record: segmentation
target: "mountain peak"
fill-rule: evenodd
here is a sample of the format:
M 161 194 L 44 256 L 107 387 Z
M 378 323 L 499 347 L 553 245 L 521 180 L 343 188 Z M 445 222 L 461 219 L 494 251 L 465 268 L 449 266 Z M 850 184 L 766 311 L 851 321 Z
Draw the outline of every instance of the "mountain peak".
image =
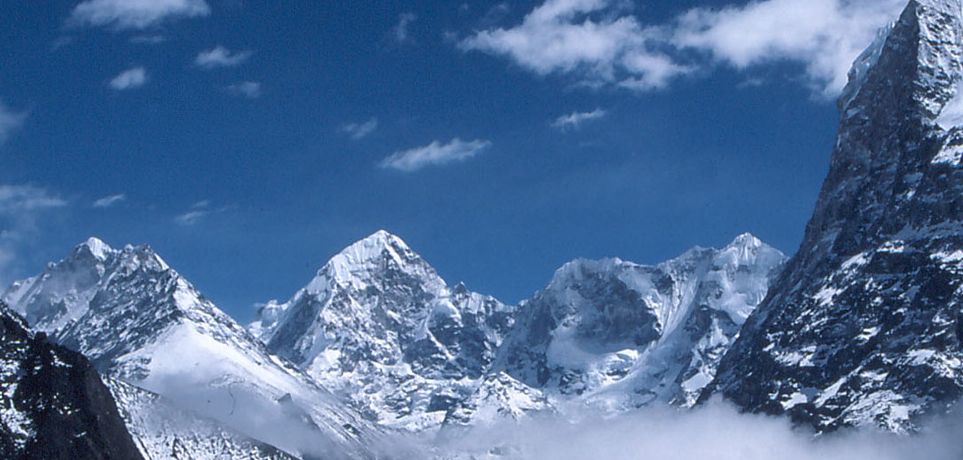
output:
M 895 100 L 902 106 L 913 108 L 916 115 L 928 120 L 934 120 L 957 91 L 956 86 L 963 76 L 963 7 L 960 0 L 911 0 L 895 23 L 879 32 L 875 41 L 857 58 L 849 75 L 850 80 L 839 101 L 844 117 L 865 116 L 869 119 L 885 116 L 891 109 L 885 102 Z
M 359 279 L 366 280 L 391 268 L 399 268 L 406 271 L 415 271 L 433 278 L 437 277 L 432 268 L 399 237 L 384 230 L 379 230 L 371 235 L 350 245 L 333 257 L 319 271 L 315 279 L 307 288 L 309 292 L 320 292 L 328 287 L 330 279 L 342 282 L 357 283 Z
M 726 247 L 754 248 L 762 247 L 765 243 L 754 235 L 748 232 L 739 235 Z
M 83 253 L 89 254 L 98 260 L 105 261 L 108 256 L 116 252 L 113 248 L 100 239 L 92 236 L 76 247 L 74 252 L 78 254 Z

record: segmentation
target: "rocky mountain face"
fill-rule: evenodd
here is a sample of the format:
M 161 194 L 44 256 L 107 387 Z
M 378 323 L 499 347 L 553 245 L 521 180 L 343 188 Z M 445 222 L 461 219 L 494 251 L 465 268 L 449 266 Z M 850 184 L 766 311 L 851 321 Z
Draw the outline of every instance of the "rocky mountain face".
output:
M 556 401 L 577 401 L 607 411 L 621 411 L 657 402 L 686 406 L 693 404 L 701 391 L 714 378 L 719 361 L 735 339 L 744 321 L 765 295 L 771 278 L 777 274 L 784 260 L 783 254 L 748 234 L 739 237 L 728 246 L 719 250 L 695 248 L 680 257 L 655 266 L 644 266 L 616 259 L 595 261 L 578 260 L 561 267 L 548 287 L 520 307 L 516 323 L 501 352 L 496 368 L 527 385 L 539 389 Z
M 3 297 L 17 311 L 27 318 L 34 330 L 46 332 L 55 342 L 86 355 L 102 374 L 162 396 L 171 404 L 223 425 L 223 432 L 235 432 L 296 455 L 325 455 L 329 458 L 369 458 L 381 434 L 295 367 L 271 355 L 262 344 L 205 298 L 190 283 L 168 266 L 150 247 L 126 247 L 118 251 L 93 238 L 78 247 L 62 261 L 49 265 L 42 275 L 15 284 Z M 123 407 L 123 413 L 138 413 L 138 407 Z M 131 426 L 130 432 L 144 433 L 143 427 Z M 129 421 L 142 419 L 128 416 Z
M 258 320 L 248 328 L 263 340 L 271 351 L 295 363 L 324 386 L 344 395 L 369 418 L 387 426 L 415 431 L 438 427 L 455 405 L 477 389 L 489 370 L 504 336 L 512 325 L 514 309 L 490 297 L 471 292 L 463 285 L 449 286 L 425 260 L 415 253 L 399 237 L 380 231 L 350 246 L 330 260 L 307 286 L 283 304 L 269 303 L 259 311 Z
M 83 356 L 48 342 L 43 334 L 32 335 L 21 317 L 0 302 L 0 389 L 0 456 L 5 459 L 122 460 L 142 458 L 130 436 L 109 391 L 95 370 Z
M 825 432 L 845 426 L 875 425 L 896 432 L 913 431 L 920 416 L 941 412 L 963 395 L 963 222 L 963 90 L 963 15 L 960 0 L 912 0 L 900 17 L 856 63 L 841 103 L 841 123 L 830 170 L 801 247 L 759 308 L 751 315 L 736 343 L 722 361 L 717 377 L 706 395 L 719 394 L 750 411 L 788 414 Z

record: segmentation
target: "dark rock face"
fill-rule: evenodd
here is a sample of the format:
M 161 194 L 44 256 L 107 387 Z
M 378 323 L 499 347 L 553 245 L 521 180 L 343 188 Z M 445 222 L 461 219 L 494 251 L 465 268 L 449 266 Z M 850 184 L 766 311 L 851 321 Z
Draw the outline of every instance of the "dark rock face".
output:
M 127 430 L 108 388 L 104 385 L 96 371 L 82 355 L 49 343 L 44 334 L 30 335 L 24 321 L 4 305 L 0 304 L 0 415 L 0 457 L 11 459 L 125 460 L 142 458 Z
M 796 421 L 813 425 L 820 432 L 847 426 L 875 425 L 896 432 L 913 431 L 920 416 L 943 411 L 963 394 L 963 317 L 963 168 L 961 162 L 963 131 L 959 126 L 961 96 L 958 89 L 963 73 L 963 23 L 960 0 L 912 0 L 896 23 L 858 61 L 841 102 L 842 117 L 831 169 L 800 249 L 743 328 L 739 339 L 723 359 L 716 379 L 702 396 L 704 400 L 717 393 L 752 412 L 789 413 Z

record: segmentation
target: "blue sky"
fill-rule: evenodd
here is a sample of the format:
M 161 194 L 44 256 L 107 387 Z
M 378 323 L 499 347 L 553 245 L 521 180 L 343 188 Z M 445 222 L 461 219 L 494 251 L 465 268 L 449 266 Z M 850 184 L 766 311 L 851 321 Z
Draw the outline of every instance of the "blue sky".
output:
M 514 303 L 543 286 L 558 266 L 572 258 L 616 256 L 643 263 L 657 263 L 695 245 L 720 246 L 747 230 L 788 253 L 796 250 L 828 166 L 837 120 L 834 98 L 843 86 L 848 65 L 879 28 L 898 14 L 902 1 L 770 0 L 755 2 L 560 0 L 513 2 L 259 2 L 240 0 L 100 0 L 45 2 L 14 0 L 0 6 L 0 282 L 35 273 L 92 234 L 112 244 L 149 243 L 227 312 L 247 321 L 256 302 L 289 297 L 338 249 L 383 227 L 401 236 L 450 282 L 465 281 L 471 288 Z

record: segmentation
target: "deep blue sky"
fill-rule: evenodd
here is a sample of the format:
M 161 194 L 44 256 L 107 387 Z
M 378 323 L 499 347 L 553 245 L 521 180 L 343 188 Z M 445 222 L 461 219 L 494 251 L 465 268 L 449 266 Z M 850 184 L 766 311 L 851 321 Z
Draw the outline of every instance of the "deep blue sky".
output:
M 108 27 L 69 27 L 64 25 L 77 3 L 15 0 L 0 3 L 0 98 L 9 109 L 27 113 L 24 123 L 0 148 L 0 184 L 41 187 L 69 204 L 38 216 L 9 270 L 18 276 L 35 273 L 92 234 L 115 246 L 147 242 L 221 307 L 245 322 L 253 313 L 252 303 L 291 296 L 338 249 L 382 227 L 401 236 L 450 282 L 464 281 L 473 289 L 514 303 L 542 287 L 559 265 L 573 258 L 615 256 L 643 263 L 657 263 L 695 245 L 720 246 L 746 230 L 790 254 L 797 248 L 827 169 L 837 120 L 835 105 L 802 81 L 802 64 L 782 61 L 740 69 L 713 62 L 659 91 L 636 92 L 609 86 L 585 89 L 564 75 L 539 76 L 500 56 L 460 50 L 456 40 L 491 24 L 514 25 L 539 2 L 513 2 L 504 14 L 488 14 L 495 3 L 473 2 L 465 9 L 456 2 L 210 2 L 209 16 L 174 20 L 143 30 L 116 31 Z M 489 140 L 491 146 L 470 160 L 405 173 L 377 166 L 390 153 L 456 138 Z M 234 67 L 203 71 L 192 63 L 199 52 L 217 46 L 254 52 L 250 59 Z M 654 2 L 633 14 L 659 24 L 702 2 Z M 120 72 L 139 65 L 148 71 L 148 82 L 140 88 L 117 92 L 107 84 Z M 604 109 L 607 116 L 564 132 L 549 126 L 560 115 Z M 343 125 L 378 119 L 377 130 L 357 141 L 340 130 Z M 239 97 L 224 88 L 243 80 L 261 83 L 260 98 Z M 404 12 L 416 15 L 402 44 L 392 30 Z M 207 215 L 186 226 L 175 220 L 200 201 Z M 93 208 L 94 199 L 124 193 L 126 199 L 109 208 Z M 160 44 L 130 43 L 131 36 L 164 36 Z

